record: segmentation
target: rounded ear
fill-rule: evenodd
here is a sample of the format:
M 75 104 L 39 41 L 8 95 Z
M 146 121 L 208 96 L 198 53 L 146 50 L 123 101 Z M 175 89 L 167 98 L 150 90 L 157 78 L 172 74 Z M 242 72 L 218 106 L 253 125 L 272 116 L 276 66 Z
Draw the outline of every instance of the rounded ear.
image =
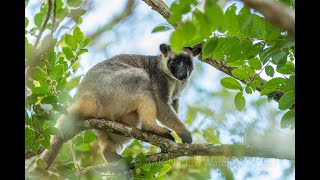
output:
M 194 57 L 200 54 L 202 49 L 200 48 L 202 47 L 184 47 L 188 49 L 192 52 L 192 54 Z
M 160 49 L 161 53 L 165 55 L 166 57 L 168 54 L 171 50 L 169 45 L 165 44 L 161 44 L 160 47 Z

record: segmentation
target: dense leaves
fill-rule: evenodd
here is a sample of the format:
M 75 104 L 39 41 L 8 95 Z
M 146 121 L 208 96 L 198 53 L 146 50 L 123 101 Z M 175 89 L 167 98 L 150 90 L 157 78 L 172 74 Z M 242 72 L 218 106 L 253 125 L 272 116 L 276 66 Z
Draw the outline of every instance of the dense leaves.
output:
M 205 41 L 202 51 L 202 59 L 219 60 L 225 61 L 227 66 L 236 67 L 231 73 L 233 77 L 221 79 L 220 84 L 226 88 L 242 91 L 242 85 L 233 78 L 244 81 L 248 85 L 245 89 L 246 93 L 250 94 L 259 87 L 262 95 L 268 95 L 269 99 L 272 99 L 278 91 L 286 92 L 291 91 L 290 93 L 286 93 L 283 99 L 279 103 L 279 110 L 285 110 L 292 106 L 294 102 L 291 97 L 294 96 L 294 76 L 287 79 L 287 77 L 283 78 L 281 75 L 295 75 L 294 53 L 295 41 L 283 32 L 269 23 L 264 17 L 250 10 L 246 7 L 239 8 L 236 4 L 232 4 L 224 10 L 218 5 L 216 0 L 206 0 L 204 6 L 203 12 L 196 8 L 190 11 L 193 17 L 189 20 L 182 21 L 181 18 L 173 17 L 179 19 L 173 22 L 180 24 L 172 34 L 170 42 L 174 51 L 179 52 L 185 46 L 192 46 L 202 41 Z M 176 10 L 177 6 L 190 8 L 188 3 L 183 4 L 179 1 L 175 1 L 170 10 L 180 15 L 182 11 Z M 263 86 L 263 79 L 260 75 L 263 70 L 271 79 Z M 239 103 L 238 98 L 236 106 L 239 111 Z M 291 99 L 287 99 L 290 94 Z M 183 10 L 183 14 L 187 13 Z M 279 73 L 281 78 L 279 80 Z

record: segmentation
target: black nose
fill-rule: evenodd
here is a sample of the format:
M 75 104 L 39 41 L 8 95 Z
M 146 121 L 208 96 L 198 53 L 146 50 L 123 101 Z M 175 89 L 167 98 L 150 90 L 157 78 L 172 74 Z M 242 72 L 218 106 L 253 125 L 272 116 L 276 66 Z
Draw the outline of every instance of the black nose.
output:
M 178 75 L 178 79 L 181 80 L 185 80 L 187 77 L 187 73 L 180 72 Z

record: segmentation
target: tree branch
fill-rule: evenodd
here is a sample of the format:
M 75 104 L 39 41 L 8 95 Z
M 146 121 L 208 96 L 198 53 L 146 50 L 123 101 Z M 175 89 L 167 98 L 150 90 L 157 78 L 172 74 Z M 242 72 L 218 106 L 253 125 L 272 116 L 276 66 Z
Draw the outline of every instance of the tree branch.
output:
M 264 15 L 266 19 L 276 26 L 288 31 L 289 35 L 295 36 L 295 15 L 294 13 L 291 9 L 284 5 L 280 3 L 275 1 L 257 0 L 243 0 L 244 3 L 251 8 L 255 9 Z
M 150 6 L 151 6 L 152 9 L 156 11 L 160 14 L 161 14 L 167 21 L 169 17 L 170 19 L 171 13 L 167 5 L 161 0 L 143 0 L 144 2 Z M 211 59 L 213 58 L 202 59 L 200 54 L 199 59 L 199 60 L 208 64 L 223 72 L 228 75 L 233 77 L 239 80 L 239 79 L 233 76 L 231 72 L 235 68 L 227 66 L 222 59 L 222 61 L 220 61 Z M 280 91 L 278 92 L 277 92 L 273 98 L 277 103 L 284 93 Z M 267 81 L 263 79 L 261 85 L 257 87 L 257 89 L 260 93 L 261 92 L 263 88 L 262 87 Z M 194 47 L 198 47 L 202 48 L 203 44 L 203 42 L 199 44 L 194 46 Z M 251 81 L 251 79 L 247 81 L 241 80 L 240 81 L 245 84 L 246 84 Z M 296 107 L 293 104 L 292 108 Z
M 42 35 L 42 33 L 43 33 L 48 22 L 49 18 L 51 14 L 51 8 L 52 4 L 51 0 L 46 1 L 48 2 L 48 10 L 44 21 L 40 29 L 40 31 L 38 35 L 37 34 L 37 38 L 35 42 L 34 47 L 36 48 L 37 45 Z
M 135 4 L 135 0 L 128 0 L 125 9 L 121 12 L 123 13 L 118 14 L 117 16 L 113 18 L 111 22 L 104 25 L 95 32 L 92 34 L 87 36 L 89 37 L 93 40 L 98 37 L 103 33 L 111 29 L 117 24 L 124 19 L 131 15 L 133 11 Z
M 53 38 L 53 34 L 55 29 L 56 13 L 56 0 L 54 0 L 54 2 L 53 7 L 54 5 L 53 9 L 53 13 L 52 26 L 51 34 L 51 38 Z
M 100 119 L 89 119 L 84 122 L 84 127 L 91 129 L 97 129 L 123 135 L 127 137 L 131 137 L 142 141 L 150 143 L 161 148 L 161 152 L 159 153 L 148 155 L 146 157 L 146 163 L 158 163 L 179 157 L 184 156 L 213 156 L 236 157 L 251 157 L 272 158 L 281 159 L 294 160 L 295 158 L 294 152 L 284 152 L 277 150 L 272 147 L 268 148 L 262 147 L 255 147 L 250 145 L 238 144 L 224 144 L 226 145 L 218 144 L 186 144 L 176 143 L 164 137 L 158 136 L 158 135 L 143 131 L 134 127 L 127 126 L 123 124 L 111 121 Z M 118 163 L 103 163 L 105 164 L 96 165 L 83 169 L 78 173 L 83 174 L 91 170 L 100 171 L 106 171 L 115 170 L 119 171 L 124 169 L 116 169 Z M 139 160 L 134 158 L 131 162 L 131 168 L 139 164 Z

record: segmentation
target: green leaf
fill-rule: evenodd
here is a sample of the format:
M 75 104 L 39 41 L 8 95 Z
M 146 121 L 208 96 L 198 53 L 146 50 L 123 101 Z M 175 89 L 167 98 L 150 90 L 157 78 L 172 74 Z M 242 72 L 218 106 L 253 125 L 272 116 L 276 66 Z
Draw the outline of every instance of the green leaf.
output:
M 70 11 L 71 17 L 74 22 L 78 24 L 81 24 L 82 22 L 82 18 L 80 17 L 86 13 L 86 10 L 81 8 L 79 8 L 74 10 L 73 9 Z
M 25 17 L 25 28 L 28 26 L 29 22 L 28 18 Z
M 73 180 L 77 180 L 79 179 L 74 171 L 68 168 L 68 167 L 64 165 L 63 167 L 59 168 L 57 168 L 59 173 L 60 174 L 65 177 L 67 177 L 64 179 Z
M 88 130 L 84 136 L 84 142 L 86 143 L 90 143 L 96 140 L 96 136 L 93 131 L 89 130 Z
M 156 27 L 152 30 L 152 33 L 159 32 L 167 31 L 173 28 L 172 27 L 172 26 L 168 24 L 163 24 L 161 25 L 160 25 Z
M 285 49 L 284 48 L 294 47 L 295 45 L 295 41 L 289 40 L 289 41 L 284 44 L 283 44 L 281 48 Z
M 42 104 L 53 104 L 57 102 L 57 97 L 53 95 L 48 95 L 44 97 L 41 101 Z
M 246 102 L 245 97 L 244 99 L 243 94 L 244 93 L 240 92 L 236 94 L 234 101 L 236 107 L 238 111 L 242 111 L 244 109 Z
M 176 0 L 171 4 L 170 11 L 172 14 L 168 20 L 168 22 L 172 25 L 173 25 L 179 21 L 181 20 L 183 14 L 188 13 L 191 9 L 191 5 L 196 5 L 197 3 L 197 1 L 195 0 L 182 0 L 184 1 L 178 0 Z
M 249 59 L 248 62 L 250 66 L 251 67 L 256 70 L 260 70 L 262 68 L 262 64 L 260 60 L 257 58 L 251 58 L 253 59 Z
M 286 79 L 286 81 L 280 86 L 280 90 L 284 92 L 287 92 L 295 89 L 295 75 L 293 75 L 288 78 L 290 79 Z
M 202 53 L 202 59 L 205 59 L 212 56 L 213 54 L 214 49 L 217 47 L 218 43 L 218 38 L 216 37 L 214 37 L 209 39 L 204 43 Z
M 232 75 L 241 80 L 249 80 L 249 76 L 247 72 L 245 70 L 238 68 L 235 69 L 231 71 Z
M 32 79 L 40 81 L 46 80 L 44 79 L 47 77 L 47 73 L 42 69 L 40 67 L 36 67 L 32 69 L 31 74 Z
M 277 89 L 275 88 L 266 88 L 262 89 L 263 90 L 259 93 L 262 95 L 267 95 L 277 91 Z
M 84 39 L 84 35 L 82 31 L 81 31 L 79 27 L 76 27 L 73 31 L 73 36 L 75 40 L 79 43 L 81 43 Z
M 85 38 L 85 39 L 82 44 L 81 47 L 82 48 L 86 47 L 92 40 L 90 39 L 92 38 Z
M 229 35 L 236 35 L 240 28 L 239 26 L 239 22 L 238 18 L 236 14 L 236 10 L 237 8 L 236 3 L 235 3 L 228 7 L 225 13 L 225 17 L 224 19 L 226 28 L 228 32 L 226 33 Z
M 46 149 L 50 149 L 50 138 L 45 138 L 41 140 L 40 139 L 40 144 Z
M 213 128 L 208 128 L 204 130 L 203 129 L 203 134 L 205 138 L 206 138 L 209 143 L 216 144 L 220 144 L 219 138 L 215 135 L 214 130 Z
M 218 169 L 222 172 L 220 173 L 224 176 L 226 180 L 233 180 L 235 179 L 233 173 L 229 167 L 227 166 L 218 166 Z
M 212 33 L 212 29 L 211 31 L 209 27 L 208 29 L 208 24 L 210 23 L 207 17 L 197 8 L 193 11 L 192 16 L 192 22 L 195 26 L 197 30 L 197 31 L 194 33 L 200 35 L 197 37 L 203 37 L 202 39 L 209 37 Z
M 88 52 L 88 49 L 80 49 L 77 55 L 79 56 L 84 53 Z
M 61 78 L 64 72 L 64 66 L 61 64 L 59 64 L 53 67 L 51 72 L 50 73 L 51 78 L 56 80 L 60 80 L 58 79 Z
M 42 168 L 40 169 L 45 169 L 47 167 L 47 163 L 43 161 L 39 158 L 40 159 L 37 159 L 36 163 L 37 167 Z
M 72 35 L 66 34 L 65 37 L 65 43 L 74 51 L 77 49 L 78 45 L 76 41 Z
M 279 86 L 287 80 L 284 78 L 276 77 L 278 78 L 274 78 L 270 80 L 263 85 L 264 88 L 275 89 L 281 87 Z
M 69 6 L 74 7 L 78 7 L 82 4 L 82 0 L 66 0 L 66 1 L 68 5 Z
M 68 115 L 68 112 L 66 108 L 58 104 L 53 104 L 53 109 L 63 114 Z
M 254 80 L 250 83 L 250 87 L 254 90 L 256 90 L 257 87 L 261 85 L 262 80 L 260 76 L 259 75 L 255 75 L 257 76 L 254 76 Z
M 265 71 L 268 76 L 273 77 L 275 72 L 274 73 L 274 68 L 270 65 L 269 65 L 265 67 Z
M 66 91 L 69 91 L 78 86 L 79 82 L 81 77 L 79 76 L 77 77 L 76 77 L 70 80 L 65 87 Z
M 57 90 L 62 91 L 65 87 L 67 82 L 66 81 L 66 77 L 62 77 L 58 83 L 56 87 Z
M 277 53 L 272 56 L 272 61 L 274 64 L 281 65 L 285 64 L 287 60 L 287 57 L 288 53 L 286 52 L 281 51 Z
M 197 38 L 195 32 L 197 31 L 197 27 L 192 23 L 188 21 L 189 22 L 187 22 L 180 26 L 180 28 L 173 32 L 173 33 L 170 40 L 172 52 L 179 53 L 182 49 L 183 47 L 188 46 L 192 46 L 202 41 L 202 38 Z
M 90 147 L 88 143 L 83 143 L 81 144 L 75 147 L 77 148 L 74 148 L 78 151 L 82 152 L 86 152 L 90 150 Z
M 206 0 L 205 5 L 205 15 L 208 19 L 210 23 L 209 30 L 210 28 L 211 32 L 217 30 L 217 28 L 220 32 L 224 32 L 225 30 L 225 26 L 224 15 L 222 10 L 218 4 L 217 5 L 216 0 Z
M 295 102 L 295 91 L 293 90 L 288 92 L 287 92 L 280 98 L 279 103 L 279 108 L 280 110 L 284 110 L 290 108 Z
M 165 164 L 161 170 L 159 172 L 158 177 L 160 177 L 166 174 L 171 168 L 172 167 L 168 164 Z
M 79 134 L 79 136 L 78 134 L 74 140 L 74 145 L 77 146 L 78 146 L 84 143 L 84 138 L 82 134 Z
M 145 164 L 141 166 L 138 167 L 144 170 L 145 171 L 149 171 L 151 166 L 150 164 Z
M 62 50 L 67 59 L 70 60 L 74 57 L 72 50 L 68 47 L 63 47 Z
M 281 128 L 285 128 L 290 127 L 291 129 L 295 128 L 295 110 L 293 109 L 289 111 L 284 114 L 281 120 Z
M 242 86 L 241 85 L 238 81 L 233 78 L 229 77 L 228 77 L 221 79 L 220 82 L 221 85 L 226 88 L 236 90 L 242 90 Z
M 34 18 L 34 22 L 36 26 L 40 28 L 43 20 L 44 20 L 44 14 L 40 12 L 41 13 L 36 14 Z
M 137 161 L 136 164 L 140 166 L 141 165 L 146 164 L 146 159 L 144 154 L 143 153 L 139 153 L 136 157 Z
M 288 75 L 291 74 L 295 74 L 295 66 L 292 62 L 288 61 L 287 60 L 286 64 L 281 67 L 276 69 L 276 71 L 282 74 Z
M 79 65 L 79 61 L 76 61 L 72 66 L 73 73 L 74 71 L 75 73 L 78 69 Z
M 274 99 L 275 95 L 279 92 L 276 91 L 274 92 L 273 92 L 267 95 L 268 98 L 267 99 L 268 102 L 270 102 Z
M 34 130 L 27 126 L 25 126 L 25 146 L 26 148 L 30 148 L 30 147 L 36 139 L 36 132 Z
M 274 47 L 269 47 L 267 48 L 266 48 L 262 51 L 261 51 L 259 55 L 260 59 L 263 64 L 267 63 L 272 56 L 277 53 L 280 52 L 278 48 Z
M 56 128 L 57 127 L 51 126 L 47 129 L 49 130 L 49 134 L 52 135 L 56 135 L 62 137 L 63 137 L 63 134 L 61 130 Z
M 250 86 L 246 86 L 245 91 L 247 94 L 252 94 L 252 88 L 251 90 Z

